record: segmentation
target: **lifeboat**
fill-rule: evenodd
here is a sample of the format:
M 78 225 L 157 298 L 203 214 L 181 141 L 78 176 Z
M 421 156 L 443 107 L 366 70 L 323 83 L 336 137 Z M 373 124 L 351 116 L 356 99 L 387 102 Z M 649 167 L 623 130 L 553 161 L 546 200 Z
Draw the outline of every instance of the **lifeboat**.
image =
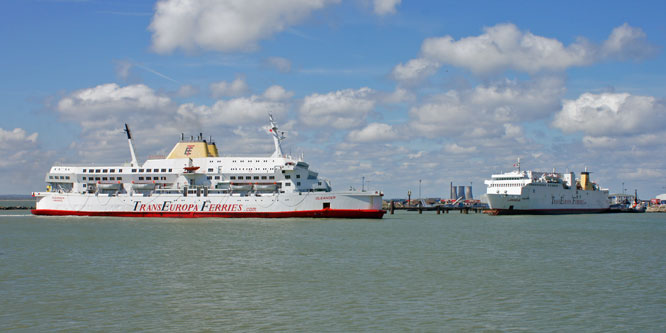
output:
M 272 184 L 256 184 L 255 183 L 254 188 L 256 191 L 265 192 L 272 192 L 276 190 L 277 189 L 277 185 L 274 183 Z
M 253 186 L 252 184 L 246 183 L 232 183 L 230 184 L 230 188 L 232 191 L 239 192 L 246 192 L 251 190 Z
M 132 183 L 132 189 L 135 190 L 154 190 L 155 188 L 155 183 Z
M 201 167 L 197 166 L 188 166 L 183 168 L 185 169 L 184 170 L 189 173 L 191 173 L 199 169 Z
M 122 185 L 119 181 L 118 183 L 99 183 L 97 184 L 97 188 L 101 190 L 116 190 L 116 191 L 121 189 Z

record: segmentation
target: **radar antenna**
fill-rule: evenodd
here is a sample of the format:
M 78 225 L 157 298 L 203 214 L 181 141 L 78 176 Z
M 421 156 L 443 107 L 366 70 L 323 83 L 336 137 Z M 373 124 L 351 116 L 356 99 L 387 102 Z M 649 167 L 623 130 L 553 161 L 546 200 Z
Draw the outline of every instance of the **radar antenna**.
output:
M 281 141 L 285 139 L 284 132 L 280 132 L 278 131 L 278 127 L 272 115 L 269 112 L 269 116 L 271 127 L 269 130 L 272 136 L 273 136 L 275 147 L 275 151 L 272 156 L 274 158 L 279 157 L 283 157 L 283 154 L 281 145 Z
M 131 132 L 127 123 L 125 123 L 125 128 L 124 132 L 126 132 L 128 140 L 131 156 L 132 160 L 131 162 L 131 166 L 136 167 L 138 166 L 138 163 L 136 157 L 135 151 L 133 145 L 133 140 L 131 134 Z

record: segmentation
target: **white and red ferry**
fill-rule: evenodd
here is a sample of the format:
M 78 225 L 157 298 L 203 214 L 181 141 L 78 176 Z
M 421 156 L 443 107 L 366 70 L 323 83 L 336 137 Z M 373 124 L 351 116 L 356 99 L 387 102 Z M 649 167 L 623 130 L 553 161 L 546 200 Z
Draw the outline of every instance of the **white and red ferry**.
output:
M 610 206 L 607 189 L 601 189 L 596 183 L 590 182 L 588 170 L 581 172 L 581 177 L 577 180 L 573 172 L 565 173 L 526 171 L 520 171 L 520 160 L 518 160 L 517 169 L 511 172 L 492 175 L 491 179 L 484 182 L 488 186 L 486 194 L 489 208 L 486 212 L 492 215 L 517 214 L 564 214 L 597 213 L 607 212 Z
M 220 157 L 215 142 L 205 140 L 202 135 L 186 139 L 184 134 L 166 158 L 148 159 L 143 165 L 137 162 L 131 134 L 126 124 L 126 129 L 132 161 L 124 164 L 99 166 L 53 166 L 46 176 L 47 192 L 33 192 L 37 207 L 31 212 L 36 215 L 66 215 L 144 217 L 246 217 L 269 218 L 294 217 L 381 218 L 385 212 L 382 208 L 383 193 L 379 191 L 332 191 L 330 182 L 311 170 L 304 160 L 282 154 L 281 142 L 285 137 L 270 116 L 271 132 L 275 145 L 275 151 L 271 156 L 257 157 Z

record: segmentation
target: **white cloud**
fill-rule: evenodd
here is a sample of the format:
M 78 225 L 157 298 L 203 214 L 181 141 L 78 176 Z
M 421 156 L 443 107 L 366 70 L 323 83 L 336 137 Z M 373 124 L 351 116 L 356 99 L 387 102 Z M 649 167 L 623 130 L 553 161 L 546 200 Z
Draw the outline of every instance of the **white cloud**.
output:
M 282 73 L 287 73 L 291 71 L 291 63 L 288 59 L 280 57 L 270 57 L 266 59 L 266 63 L 271 67 L 277 70 Z
M 374 6 L 374 10 L 375 14 L 379 15 L 383 15 L 392 14 L 396 13 L 396 6 L 400 4 L 402 0 L 374 0 L 373 2 Z
M 347 136 L 347 140 L 354 142 L 360 142 L 358 143 L 367 142 L 393 141 L 398 139 L 398 135 L 392 126 L 387 124 L 379 123 L 372 123 L 362 129 L 350 131 Z
M 131 67 L 133 66 L 131 62 L 123 60 L 118 60 L 113 62 L 115 62 L 115 69 L 116 75 L 120 78 L 125 81 L 129 79 Z
M 226 97 L 233 97 L 242 95 L 248 92 L 249 88 L 243 76 L 238 76 L 234 81 L 230 82 L 223 81 L 211 83 L 209 87 L 213 98 Z
M 180 97 L 190 97 L 195 95 L 199 93 L 199 89 L 195 86 L 191 85 L 181 85 L 175 94 L 175 96 Z
M 560 78 L 544 77 L 532 81 L 520 82 L 513 80 L 499 81 L 465 90 L 451 90 L 445 93 L 434 96 L 428 101 L 422 104 L 411 108 L 409 112 L 411 120 L 409 125 L 417 134 L 428 137 L 465 137 L 469 138 L 496 137 L 504 135 L 515 137 L 517 133 L 514 127 L 506 128 L 507 124 L 525 122 L 544 118 L 559 108 L 560 99 L 564 91 L 564 83 Z
M 38 133 L 29 134 L 25 129 L 17 128 L 6 130 L 0 127 L 0 155 L 3 157 L 0 160 L 0 193 L 5 194 L 28 194 L 32 191 L 44 189 L 43 176 L 53 158 L 53 152 L 48 151 L 44 151 L 39 148 Z
M 265 99 L 259 96 L 254 95 L 246 98 L 239 98 L 228 100 L 220 100 L 211 106 L 201 105 L 198 106 L 192 103 L 183 104 L 179 107 L 177 112 L 180 120 L 200 124 L 205 124 L 209 127 L 222 125 L 227 126 L 232 126 L 265 121 L 270 113 L 280 116 L 286 114 L 287 108 L 287 104 Z
M 290 99 L 293 95 L 293 92 L 290 92 L 286 90 L 282 87 L 278 85 L 273 85 L 266 89 L 262 96 L 266 98 L 267 99 L 273 101 L 281 101 Z
M 12 163 L 11 158 L 8 158 L 7 153 L 11 153 L 12 150 L 17 151 L 21 150 L 27 146 L 33 146 L 36 142 L 38 137 L 38 133 L 27 134 L 25 130 L 21 128 L 16 128 L 12 130 L 5 130 L 0 127 L 0 151 L 3 151 L 3 158 L 0 162 L 0 166 L 4 163 Z
M 448 144 L 444 146 L 444 151 L 455 154 L 463 154 L 474 153 L 478 150 L 475 146 L 465 147 L 459 145 L 455 143 L 451 143 L 453 144 Z
M 155 13 L 149 28 L 152 32 L 152 48 L 159 53 L 167 53 L 179 48 L 188 51 L 201 50 L 212 50 L 224 52 L 253 50 L 257 48 L 258 41 L 267 38 L 292 26 L 301 22 L 314 11 L 336 2 L 339 0 L 262 0 L 248 1 L 226 0 L 221 1 L 211 0 L 161 0 L 156 5 Z
M 357 90 L 348 89 L 336 91 L 326 94 L 313 94 L 305 97 L 299 111 L 302 120 L 306 125 L 319 127 L 328 126 L 338 129 L 345 129 L 355 127 L 362 125 L 366 117 L 374 108 L 376 103 L 374 97 L 375 92 L 369 88 L 365 87 Z
M 173 112 L 172 100 L 168 97 L 156 94 L 152 89 L 142 84 L 132 85 L 121 87 L 114 83 L 109 83 L 77 91 L 61 99 L 57 105 L 58 112 L 66 118 L 80 123 L 85 130 L 95 130 L 107 126 L 117 126 L 130 119 L 143 119 L 150 114 L 164 114 Z
M 414 83 L 420 81 L 429 76 L 433 75 L 442 65 L 438 62 L 423 58 L 416 58 L 408 61 L 405 65 L 399 64 L 392 70 L 392 77 L 396 80 L 408 83 Z
M 396 90 L 389 94 L 383 94 L 383 98 L 381 98 L 382 103 L 392 104 L 413 101 L 417 98 L 411 91 L 401 88 L 397 87 Z
M 580 131 L 589 136 L 600 137 L 609 136 L 630 135 L 666 129 L 666 106 L 663 100 L 659 100 L 650 96 L 636 96 L 625 93 L 611 93 L 597 94 L 585 93 L 575 100 L 565 100 L 562 108 L 555 116 L 553 126 L 567 133 Z M 588 144 L 602 143 L 599 139 L 593 142 L 588 137 Z
M 615 58 L 620 60 L 635 59 L 641 59 L 652 55 L 657 49 L 646 40 L 646 35 L 640 28 L 632 27 L 626 23 L 618 27 L 614 28 L 609 37 L 603 44 L 601 48 L 601 56 L 607 58 Z
M 445 64 L 465 68 L 476 74 L 485 74 L 507 70 L 515 70 L 532 74 L 545 71 L 562 71 L 573 66 L 585 66 L 601 60 L 612 58 L 627 59 L 639 59 L 651 54 L 654 49 L 647 41 L 642 30 L 625 24 L 614 29 L 608 39 L 600 46 L 591 43 L 582 38 L 567 46 L 556 39 L 536 35 L 528 31 L 521 31 L 514 24 L 506 23 L 484 28 L 484 34 L 476 36 L 466 37 L 456 40 L 451 36 L 428 38 L 422 43 L 421 57 L 410 60 L 404 65 L 399 63 L 393 70 L 393 77 L 399 81 L 411 81 L 418 80 L 433 74 L 440 67 Z

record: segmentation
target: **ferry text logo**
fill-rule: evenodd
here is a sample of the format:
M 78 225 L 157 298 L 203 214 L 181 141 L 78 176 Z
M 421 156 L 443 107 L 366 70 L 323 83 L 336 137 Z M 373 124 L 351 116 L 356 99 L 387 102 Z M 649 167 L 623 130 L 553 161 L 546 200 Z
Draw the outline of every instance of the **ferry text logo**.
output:
M 192 154 L 192 150 L 194 149 L 195 145 L 187 145 L 184 153 L 187 157 L 188 156 Z
M 142 212 L 239 212 L 243 211 L 243 204 L 212 204 L 209 202 L 204 202 L 200 204 L 189 203 L 174 203 L 167 201 L 160 203 L 145 204 L 136 200 L 133 211 Z

